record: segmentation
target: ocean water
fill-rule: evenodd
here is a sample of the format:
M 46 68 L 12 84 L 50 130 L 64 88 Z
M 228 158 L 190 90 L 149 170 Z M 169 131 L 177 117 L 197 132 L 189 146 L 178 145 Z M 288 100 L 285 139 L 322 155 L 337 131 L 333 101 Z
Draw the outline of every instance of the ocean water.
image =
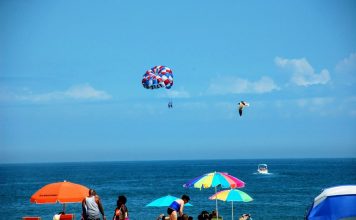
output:
M 161 213 L 166 213 L 166 208 L 159 208 L 145 207 L 145 205 L 157 198 L 170 194 L 179 197 L 183 194 L 188 194 L 191 198 L 192 207 L 186 207 L 185 212 L 197 219 L 198 214 L 204 210 L 211 211 L 215 209 L 215 202 L 207 198 L 214 193 L 214 189 L 186 189 L 181 186 L 195 177 L 214 171 L 226 172 L 244 181 L 246 185 L 242 190 L 250 195 L 254 200 L 248 203 L 234 202 L 234 220 L 243 213 L 250 213 L 254 219 L 303 219 L 313 199 L 325 188 L 340 185 L 356 184 L 356 159 L 273 159 L 269 160 L 221 160 L 179 161 L 122 162 L 58 163 L 28 164 L 0 164 L 0 197 L 2 201 L 0 212 L 0 219 L 20 219 L 24 216 L 29 215 L 40 216 L 44 219 L 52 219 L 54 214 L 62 210 L 62 204 L 52 204 L 42 205 L 30 203 L 30 196 L 46 184 L 65 180 L 87 186 L 95 189 L 102 199 L 106 216 L 111 220 L 115 208 L 117 196 L 123 193 L 128 199 L 127 205 L 129 209 L 130 219 L 145 220 L 154 220 Z M 226 219 L 231 219 L 231 202 L 218 201 L 218 205 L 220 214 Z M 67 213 L 75 213 L 76 219 L 80 219 L 81 207 L 80 203 L 67 204 Z M 258 163 L 266 163 L 269 167 L 270 175 L 260 175 L 255 173 Z

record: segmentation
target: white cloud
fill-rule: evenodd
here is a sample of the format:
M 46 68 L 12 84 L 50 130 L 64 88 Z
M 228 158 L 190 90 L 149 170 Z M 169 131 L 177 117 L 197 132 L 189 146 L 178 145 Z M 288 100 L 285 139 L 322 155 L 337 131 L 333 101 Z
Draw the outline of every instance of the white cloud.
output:
M 287 118 L 304 116 L 307 115 L 313 115 L 325 117 L 326 116 L 335 116 L 341 114 L 346 109 L 344 109 L 346 105 L 339 103 L 340 101 L 333 97 L 312 97 L 308 98 L 288 99 L 275 100 L 267 102 L 269 103 L 264 102 L 264 104 L 273 107 L 278 114 Z
M 356 99 L 355 95 L 350 97 L 346 97 L 338 99 L 334 97 L 318 97 L 301 99 L 295 100 L 296 105 L 304 111 L 306 111 L 323 116 L 341 116 L 339 115 L 355 117 L 356 107 Z
M 334 101 L 334 98 L 328 97 L 315 97 L 313 98 L 307 98 L 297 99 L 296 102 L 298 106 L 303 108 L 307 108 L 311 110 L 316 109 L 323 108 L 327 106 L 331 106 Z
M 279 88 L 270 77 L 263 77 L 259 80 L 254 82 L 249 81 L 249 80 L 236 77 L 227 76 L 222 77 L 219 77 L 215 79 L 212 80 L 209 87 L 208 92 L 214 94 L 230 94 L 253 93 L 266 93 L 270 92 L 274 90 L 279 90 Z
M 315 72 L 313 68 L 305 58 L 299 59 L 287 59 L 279 57 L 275 57 L 275 62 L 277 66 L 283 69 L 286 69 L 292 72 L 293 76 L 292 74 L 291 82 L 299 86 L 308 86 L 320 84 L 325 84 L 329 82 L 330 80 L 330 75 L 328 70 L 327 69 L 323 69 L 319 74 Z
M 348 117 L 352 117 L 356 116 L 356 96 L 344 97 L 338 97 L 327 96 L 323 97 L 315 97 L 294 99 L 280 100 L 274 100 L 273 102 L 265 103 L 265 105 L 269 105 L 274 107 L 281 115 L 288 115 L 288 117 L 299 116 L 307 114 L 317 115 L 323 117 L 327 116 Z
M 176 98 L 190 98 L 190 96 L 189 92 L 188 92 L 183 88 L 179 88 L 181 89 L 174 89 L 166 90 L 166 94 L 162 93 L 157 96 L 161 97 Z
M 356 53 L 353 53 L 348 56 L 350 57 L 345 58 L 338 63 L 335 68 L 335 72 L 337 73 L 337 82 L 347 85 L 351 85 L 355 83 L 356 83 Z
M 348 56 L 350 57 L 345 58 L 338 63 L 335 68 L 336 72 L 341 73 L 356 74 L 356 53 L 353 53 Z
M 82 84 L 80 85 L 75 85 L 64 91 L 56 91 L 45 93 L 34 93 L 30 90 L 26 88 L 21 90 L 20 92 L 9 92 L 8 91 L 6 95 L 2 95 L 1 100 L 12 101 L 19 101 L 42 102 L 47 102 L 59 100 L 66 100 L 70 99 L 81 100 L 106 100 L 111 99 L 110 95 L 104 91 L 97 90 L 92 87 L 88 84 Z
M 111 96 L 104 91 L 97 90 L 87 84 L 83 84 L 85 85 L 78 85 L 70 87 L 69 89 L 64 92 L 64 95 L 71 98 L 78 99 L 91 99 L 102 100 L 106 100 L 111 98 Z

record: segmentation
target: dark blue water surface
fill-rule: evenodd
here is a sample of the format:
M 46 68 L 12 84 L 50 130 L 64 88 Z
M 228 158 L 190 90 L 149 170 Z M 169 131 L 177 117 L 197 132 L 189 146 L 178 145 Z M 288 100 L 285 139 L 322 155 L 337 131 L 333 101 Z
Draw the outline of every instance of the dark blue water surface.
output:
M 0 214 L 0 219 L 19 219 L 23 216 L 30 215 L 40 216 L 44 219 L 52 219 L 54 214 L 62 210 L 62 204 L 43 205 L 30 204 L 30 196 L 46 184 L 65 180 L 87 186 L 95 189 L 102 199 L 106 215 L 111 219 L 115 208 L 117 196 L 122 193 L 128 197 L 127 205 L 130 213 L 130 219 L 145 220 L 154 220 L 161 213 L 166 213 L 166 208 L 157 208 L 145 207 L 145 205 L 157 198 L 170 194 L 179 197 L 183 194 L 188 194 L 191 198 L 192 207 L 186 207 L 185 212 L 197 219 L 198 214 L 203 210 L 212 211 L 215 207 L 215 201 L 208 200 L 208 197 L 214 193 L 214 189 L 186 189 L 181 186 L 192 179 L 205 173 L 216 171 L 226 172 L 244 181 L 246 185 L 242 190 L 250 195 L 254 200 L 248 203 L 234 203 L 235 220 L 238 214 L 251 213 L 253 219 L 303 219 L 307 209 L 317 195 L 325 188 L 338 185 L 356 184 L 356 159 L 274 159 L 266 160 L 173 161 L 127 162 L 56 163 L 30 164 L 0 164 L 0 196 L 2 203 Z M 218 201 L 219 213 L 226 219 L 231 219 L 231 203 Z M 82 208 L 79 203 L 67 204 L 67 213 L 74 213 L 79 220 Z M 255 173 L 258 163 L 268 163 L 270 175 L 259 175 Z

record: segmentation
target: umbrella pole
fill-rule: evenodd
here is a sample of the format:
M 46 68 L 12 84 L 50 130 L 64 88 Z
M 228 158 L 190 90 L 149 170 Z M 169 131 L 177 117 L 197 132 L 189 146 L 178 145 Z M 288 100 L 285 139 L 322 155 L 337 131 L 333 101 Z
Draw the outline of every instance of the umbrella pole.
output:
M 218 209 L 217 196 L 216 197 L 216 207 L 217 219 L 219 216 Z M 217 193 L 217 189 L 215 185 L 215 195 Z
M 233 200 L 232 203 L 232 220 L 234 219 L 233 215 L 234 217 L 233 210 Z
M 63 213 L 65 213 L 65 203 L 63 203 Z

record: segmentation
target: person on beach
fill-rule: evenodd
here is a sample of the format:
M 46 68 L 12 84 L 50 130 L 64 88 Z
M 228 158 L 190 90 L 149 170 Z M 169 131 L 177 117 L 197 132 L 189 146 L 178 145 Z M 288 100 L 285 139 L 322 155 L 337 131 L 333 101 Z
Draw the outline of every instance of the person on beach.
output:
M 128 210 L 126 206 L 126 202 L 127 200 L 125 196 L 124 195 L 120 195 L 119 197 L 118 195 L 117 206 L 114 213 L 113 220 L 129 220 L 128 214 Z
M 156 220 L 168 220 L 171 218 L 168 216 L 163 215 L 165 214 L 160 214 L 157 218 Z
M 186 214 L 184 214 L 180 217 L 178 217 L 178 220 L 188 220 L 189 218 L 190 217 Z
M 60 220 L 60 216 L 66 213 L 62 212 L 64 211 L 60 212 L 59 213 L 54 215 L 53 220 Z
M 170 220 L 177 220 L 178 218 L 178 214 L 181 218 L 183 214 L 184 205 L 189 202 L 190 198 L 189 196 L 185 195 L 183 195 L 180 200 L 179 198 L 172 202 L 170 206 L 168 207 L 167 212 L 170 218 Z
M 209 212 L 205 210 L 203 210 L 199 216 L 198 214 L 198 220 L 209 220 Z
M 105 217 L 104 211 L 100 198 L 93 189 L 90 189 L 89 192 L 89 196 L 85 198 L 82 202 L 82 204 L 83 216 L 84 220 L 101 220 L 100 213 L 101 215 L 103 220 L 106 220 L 106 215 Z
M 213 210 L 209 215 L 209 219 L 220 218 L 218 219 L 222 218 L 220 219 L 224 218 L 219 214 L 218 213 L 216 210 Z
M 209 219 L 216 218 L 217 216 L 217 214 L 215 210 L 213 210 L 209 215 Z
M 251 219 L 250 216 L 251 218 L 250 214 L 245 214 L 241 215 L 242 216 L 238 219 L 241 220 L 250 220 Z
M 182 217 L 178 217 L 178 220 L 193 220 L 193 217 L 191 216 L 186 215 L 188 214 L 183 214 Z

